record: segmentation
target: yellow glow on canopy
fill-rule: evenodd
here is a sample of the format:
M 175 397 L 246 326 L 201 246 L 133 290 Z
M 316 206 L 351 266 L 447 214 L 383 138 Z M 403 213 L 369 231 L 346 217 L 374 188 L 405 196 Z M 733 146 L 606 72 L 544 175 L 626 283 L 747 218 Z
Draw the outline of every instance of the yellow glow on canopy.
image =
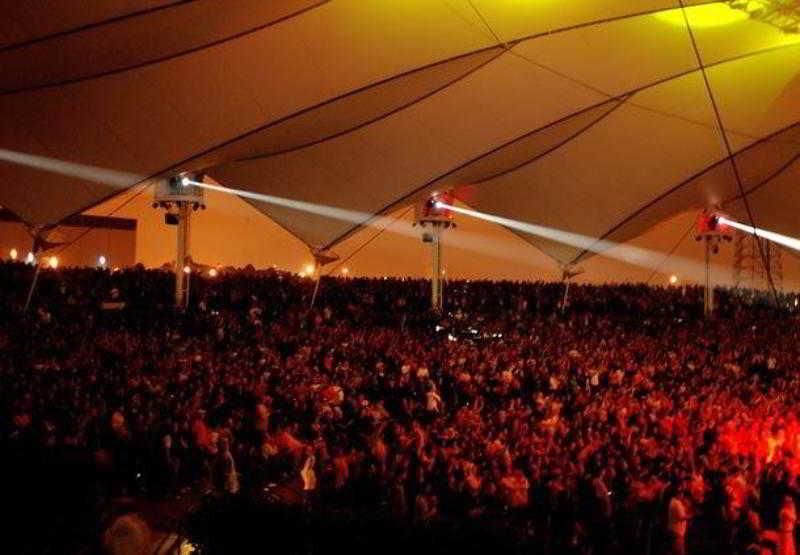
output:
M 686 7 L 686 15 L 690 24 L 694 28 L 704 28 L 719 27 L 739 22 L 750 18 L 745 11 L 734 9 L 723 3 L 717 3 L 690 7 Z M 684 26 L 686 23 L 681 8 L 657 13 L 654 17 L 659 20 L 673 25 Z

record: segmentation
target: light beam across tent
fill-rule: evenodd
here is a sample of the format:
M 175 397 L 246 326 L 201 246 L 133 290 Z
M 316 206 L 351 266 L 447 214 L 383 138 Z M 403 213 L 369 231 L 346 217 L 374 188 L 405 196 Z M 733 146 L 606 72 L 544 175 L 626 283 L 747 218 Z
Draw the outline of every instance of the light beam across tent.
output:
M 327 206 L 344 206 L 367 216 L 356 223 L 254 201 L 254 205 L 311 245 L 334 245 L 379 215 L 425 196 L 431 188 L 476 185 L 471 205 L 482 211 L 621 244 L 659 222 L 729 191 L 724 172 L 713 172 L 721 181 L 693 179 L 719 165 L 728 155 L 721 152 L 686 27 L 663 19 L 684 13 L 675 0 L 603 0 L 564 2 L 553 0 L 339 0 L 319 4 L 295 0 L 231 2 L 231 18 L 220 22 L 210 0 L 189 3 L 149 2 L 154 12 L 137 14 L 113 0 L 105 8 L 89 9 L 79 17 L 56 6 L 38 22 L 30 7 L 15 8 L 15 25 L 0 23 L 0 66 L 25 68 L 7 75 L 6 94 L 0 94 L 0 149 L 96 168 L 112 168 L 132 176 L 165 177 L 184 170 L 205 170 L 216 179 L 256 193 Z M 718 2 L 687 1 L 687 14 L 736 155 L 753 149 L 771 154 L 755 162 L 754 174 L 768 175 L 794 154 L 788 134 L 775 135 L 800 120 L 800 39 Z M 54 223 L 117 192 L 116 185 L 0 160 L 0 202 L 30 223 Z M 531 242 L 564 263 L 583 255 L 576 247 L 533 238 Z M 788 189 L 770 184 L 758 190 L 767 222 Z M 181 31 L 147 43 L 145 37 L 163 28 L 158 19 L 180 26 Z M 120 45 L 99 57 L 88 55 L 108 44 Z M 714 12 L 720 25 L 702 25 L 703 18 Z M 24 37 L 11 28 L 21 21 L 30 32 Z M 247 32 L 250 16 L 265 27 Z M 798 173 L 794 165 L 785 171 L 787 183 Z
M 657 270 L 663 262 L 663 253 L 651 251 L 643 248 L 620 245 L 564 231 L 511 220 L 469 209 L 437 202 L 437 207 L 444 207 L 455 212 L 481 219 L 529 234 L 541 236 L 582 249 L 591 248 L 598 252 L 632 265 Z M 255 193 L 245 190 L 231 188 L 205 182 L 197 181 L 184 177 L 181 185 L 191 185 L 210 190 L 227 193 L 294 210 L 321 215 L 334 219 L 353 222 L 369 220 L 368 214 L 336 207 L 319 205 L 306 202 Z M 478 236 L 461 234 L 454 232 L 447 235 L 449 243 L 460 248 L 477 251 L 503 259 L 504 255 Z M 676 258 L 673 262 L 673 267 L 680 270 L 682 274 L 693 279 L 698 279 L 705 272 L 704 267 L 692 261 Z M 419 233 L 410 227 L 393 228 L 392 233 L 398 233 L 411 237 L 418 237 Z
M 797 251 L 800 251 L 800 239 L 790 237 L 771 231 L 755 227 L 731 220 L 725 217 L 720 217 L 718 222 L 728 225 L 746 233 L 771 241 Z
M 513 220 L 499 216 L 443 203 L 437 202 L 437 207 L 447 209 L 457 213 L 491 222 L 522 233 L 545 238 L 552 241 L 569 245 L 582 250 L 588 249 L 597 254 L 601 254 L 628 264 L 653 270 L 660 270 L 664 261 L 664 253 L 652 251 L 644 248 L 614 243 L 566 231 L 529 223 Z M 705 266 L 694 261 L 673 256 L 669 265 L 683 275 L 700 282 L 705 272 Z
M 306 202 L 255 193 L 245 190 L 231 188 L 212 183 L 196 181 L 184 177 L 181 183 L 185 186 L 192 185 L 208 190 L 234 195 L 246 199 L 257 200 L 261 202 L 284 207 L 290 210 L 315 214 L 352 223 L 371 220 L 367 227 L 375 227 L 381 232 L 386 231 L 415 239 L 420 239 L 420 233 L 410 222 L 398 222 L 390 227 L 380 227 L 377 222 L 371 219 L 369 214 L 337 207 L 314 204 Z M 499 245 L 488 240 L 479 233 L 452 233 L 447 236 L 447 244 L 465 250 L 487 254 L 499 259 L 505 259 L 512 262 L 524 265 L 531 265 L 530 257 L 521 256 L 518 250 Z
M 559 102 L 585 105 L 580 95 L 589 93 L 579 86 L 513 58 L 502 57 L 440 93 L 365 128 L 297 152 L 222 165 L 210 171 L 218 181 L 236 183 L 250 189 L 331 204 L 343 190 L 354 191 L 353 205 L 365 212 L 384 213 L 425 194 L 426 189 L 442 187 L 442 177 L 456 183 L 461 167 L 494 152 L 498 147 L 539 128 L 542 140 L 551 123 L 564 128 L 561 137 L 570 137 L 562 123 L 583 112 L 581 108 L 539 126 L 524 127 L 529 108 L 553 118 Z M 578 209 L 585 198 L 593 208 L 591 217 L 550 222 L 554 228 L 569 228 L 573 221 L 585 226 L 579 232 L 598 237 L 669 190 L 728 157 L 718 140 L 715 120 L 684 29 L 673 28 L 676 51 L 687 55 L 681 62 L 688 72 L 640 90 L 609 116 L 596 121 L 566 143 L 554 137 L 552 143 L 562 145 L 542 158 L 536 153 L 549 150 L 529 141 L 530 149 L 516 160 L 537 160 L 497 180 L 471 172 L 461 183 L 479 183 L 477 208 L 485 198 L 497 203 L 510 198 L 516 220 L 539 221 L 543 209 L 558 218 Z M 734 94 L 722 94 L 723 109 L 731 111 L 731 127 L 747 132 L 737 142 L 742 149 L 800 117 L 797 101 L 788 110 L 765 103 L 745 110 L 744 97 L 735 93 L 740 79 L 758 89 L 747 93 L 748 103 L 761 94 L 767 99 L 781 89 L 785 95 L 799 86 L 781 77 L 798 72 L 798 56 L 787 55 L 795 46 L 782 50 L 771 50 L 711 67 L 711 81 Z M 561 59 L 591 67 L 594 75 L 604 72 L 609 80 L 618 74 L 609 70 L 617 60 L 621 67 L 645 67 L 628 75 L 659 69 L 648 50 L 642 50 L 648 26 L 631 22 L 607 25 L 603 34 L 593 28 L 573 32 L 581 35 L 581 53 L 586 55 L 601 36 L 610 43 L 627 45 L 595 63 L 586 63 L 586 56 Z M 333 246 L 358 227 L 290 214 L 262 206 L 267 213 L 311 243 Z M 566 35 L 532 41 L 530 46 L 553 57 L 569 50 L 570 43 Z M 667 195 L 658 204 L 664 217 L 706 205 L 696 203 L 684 204 L 681 195 Z M 566 262 L 578 255 L 580 251 L 538 242 L 550 255 Z M 662 220 L 637 218 L 639 234 Z M 780 78 L 770 79 L 765 67 L 781 66 Z M 526 202 L 532 195 L 554 197 L 551 202 Z M 486 145 L 494 130 L 507 135 Z M 559 48 L 542 49 L 548 41 L 557 41 Z M 513 106 L 518 118 L 508 119 L 508 106 Z M 665 39 L 661 35 L 651 43 L 655 50 Z M 456 108 L 471 104 L 482 108 L 464 111 Z M 769 26 L 762 26 L 770 37 L 777 32 Z M 508 83 L 506 88 L 491 87 L 496 82 Z M 757 118 L 747 116 L 750 111 L 762 114 Z M 457 147 L 462 154 L 451 154 Z

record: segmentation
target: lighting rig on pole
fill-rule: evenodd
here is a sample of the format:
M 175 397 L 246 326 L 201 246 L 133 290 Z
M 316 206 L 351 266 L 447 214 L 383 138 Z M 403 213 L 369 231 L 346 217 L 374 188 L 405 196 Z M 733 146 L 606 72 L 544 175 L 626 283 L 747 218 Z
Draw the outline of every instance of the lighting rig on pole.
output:
M 180 310 L 185 310 L 188 306 L 189 297 L 188 292 L 189 281 L 191 272 L 191 259 L 189 253 L 190 244 L 191 216 L 194 211 L 207 209 L 204 200 L 204 189 L 191 182 L 203 182 L 203 174 L 182 173 L 163 181 L 158 182 L 155 188 L 155 194 L 153 208 L 165 210 L 165 224 L 177 226 L 177 237 L 175 267 L 175 306 Z
M 711 264 L 711 256 L 719 252 L 719 245 L 723 242 L 731 242 L 733 238 L 732 228 L 725 221 L 725 217 L 720 213 L 705 210 L 699 216 L 696 223 L 696 240 L 704 242 L 705 250 L 705 277 L 704 300 L 704 314 L 706 318 L 710 318 L 714 310 L 714 289 Z
M 423 243 L 431 243 L 432 259 L 431 306 L 433 311 L 440 314 L 443 312 L 444 304 L 442 256 L 442 247 L 441 238 L 445 230 L 455 226 L 453 219 L 453 213 L 450 207 L 454 201 L 453 197 L 448 193 L 442 193 L 434 192 L 429 198 L 415 206 L 415 225 L 419 225 L 423 230 L 422 237 Z

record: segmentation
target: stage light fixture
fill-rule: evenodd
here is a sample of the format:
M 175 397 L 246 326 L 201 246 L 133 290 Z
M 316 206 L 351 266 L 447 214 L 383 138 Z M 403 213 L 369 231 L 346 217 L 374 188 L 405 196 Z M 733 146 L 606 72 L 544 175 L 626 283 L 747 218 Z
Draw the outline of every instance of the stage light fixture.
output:
M 16 261 L 18 257 L 18 252 L 16 248 L 12 248 L 9 253 L 10 257 L 10 258 L 12 261 Z

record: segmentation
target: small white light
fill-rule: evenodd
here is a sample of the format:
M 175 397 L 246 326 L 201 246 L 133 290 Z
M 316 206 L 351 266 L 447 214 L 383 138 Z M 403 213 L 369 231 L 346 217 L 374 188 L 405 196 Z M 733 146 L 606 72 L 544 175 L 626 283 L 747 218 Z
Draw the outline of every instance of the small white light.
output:
M 678 277 L 675 275 L 671 275 L 669 279 L 669 283 L 673 285 L 675 285 L 678 281 Z
M 103 267 L 105 267 L 107 263 L 107 259 L 104 255 L 100 255 L 98 258 L 98 266 Z
M 10 259 L 14 261 L 17 260 L 18 256 L 18 252 L 16 248 L 12 248 L 9 253 L 10 257 Z
M 57 269 L 59 264 L 59 259 L 55 256 L 51 256 L 48 263 L 51 269 Z
M 344 275 L 348 275 L 349 273 L 349 269 L 347 267 L 343 267 L 341 270 L 341 273 Z
M 304 267 L 304 273 L 308 274 L 309 275 L 313 274 L 315 269 L 313 264 L 306 264 Z
M 191 272 L 191 268 L 189 265 L 185 265 L 187 266 L 184 266 L 183 270 L 185 274 L 190 274 Z
M 215 268 L 211 268 L 208 273 L 209 277 L 213 278 L 217 277 L 218 273 L 218 272 Z
M 191 179 L 187 176 L 183 176 L 180 181 L 180 184 L 184 187 L 186 187 L 190 185 L 191 183 Z
M 446 206 L 443 202 L 439 201 L 435 201 L 434 203 L 434 207 L 438 209 L 441 209 L 446 207 Z
M 33 253 L 29 251 L 26 257 L 26 263 L 31 265 L 35 263 L 35 257 Z

